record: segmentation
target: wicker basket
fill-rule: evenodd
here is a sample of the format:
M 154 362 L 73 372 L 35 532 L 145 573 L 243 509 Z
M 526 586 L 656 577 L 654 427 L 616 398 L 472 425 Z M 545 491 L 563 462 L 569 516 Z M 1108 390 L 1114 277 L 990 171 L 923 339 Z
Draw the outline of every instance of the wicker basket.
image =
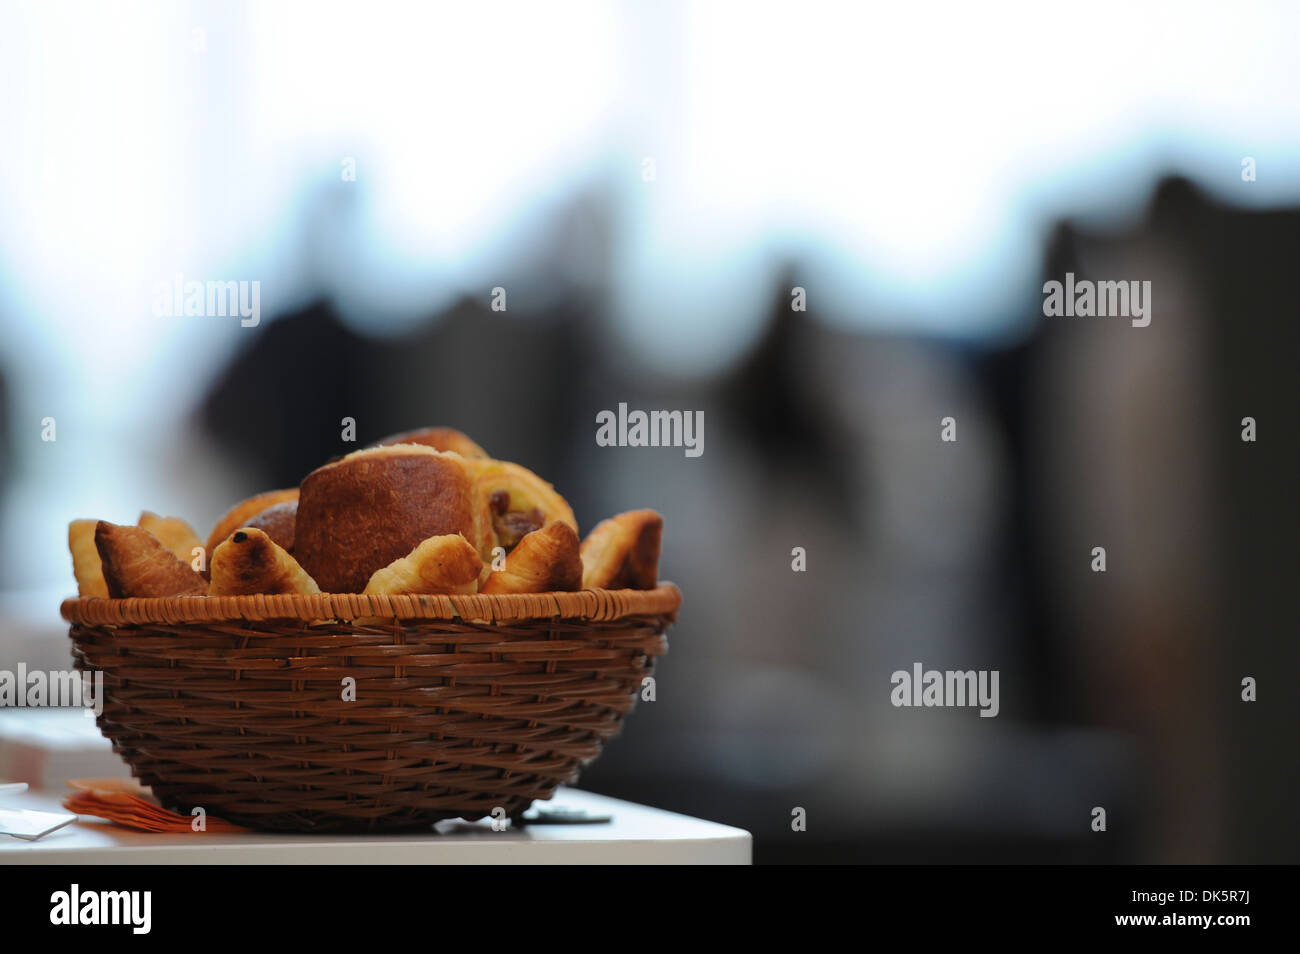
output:
M 618 732 L 657 656 L 667 651 L 665 632 L 680 605 L 680 592 L 670 583 L 649 591 L 588 591 L 534 595 L 403 596 L 311 595 L 145 599 L 69 599 L 62 604 L 78 669 L 104 673 L 104 697 L 99 726 L 134 772 L 167 806 L 187 813 L 194 807 L 252 828 L 287 831 L 391 830 L 424 826 L 448 817 L 479 818 L 500 808 L 512 818 L 571 781 Z M 347 678 L 355 679 L 355 701 L 343 700 Z

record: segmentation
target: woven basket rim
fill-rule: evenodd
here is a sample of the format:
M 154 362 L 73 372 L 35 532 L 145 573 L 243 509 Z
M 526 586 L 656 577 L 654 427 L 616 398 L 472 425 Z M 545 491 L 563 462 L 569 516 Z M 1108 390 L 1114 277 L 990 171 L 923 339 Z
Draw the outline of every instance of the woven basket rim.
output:
M 108 599 L 79 596 L 62 601 L 60 613 L 67 622 L 84 625 L 107 625 L 145 623 L 195 624 L 276 619 L 319 620 L 350 620 L 372 617 L 479 622 L 509 622 L 533 619 L 579 619 L 610 620 L 633 616 L 674 616 L 680 606 L 681 593 L 673 583 L 661 582 L 652 590 L 590 590 L 536 594 L 403 595 L 305 594 Z

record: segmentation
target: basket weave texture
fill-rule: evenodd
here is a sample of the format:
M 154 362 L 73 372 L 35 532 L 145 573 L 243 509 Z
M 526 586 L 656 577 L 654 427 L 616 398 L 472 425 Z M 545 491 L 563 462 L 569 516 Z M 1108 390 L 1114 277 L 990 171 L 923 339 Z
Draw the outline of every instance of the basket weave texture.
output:
M 69 599 L 62 604 L 78 670 L 104 672 L 104 700 L 99 726 L 136 775 L 168 807 L 188 814 L 193 806 L 251 828 L 286 831 L 368 831 L 416 828 L 450 817 L 479 818 L 499 808 L 513 818 L 576 777 L 620 729 L 657 657 L 667 651 L 666 634 L 682 598 L 675 585 L 663 583 L 654 590 L 505 595 L 425 596 L 306 595 L 145 599 Z M 354 679 L 354 701 L 344 697 Z

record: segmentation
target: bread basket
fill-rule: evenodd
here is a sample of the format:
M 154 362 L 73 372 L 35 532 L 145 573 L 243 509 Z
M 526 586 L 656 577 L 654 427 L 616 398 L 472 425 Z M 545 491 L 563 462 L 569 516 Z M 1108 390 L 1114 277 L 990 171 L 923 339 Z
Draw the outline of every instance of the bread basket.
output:
M 418 828 L 448 817 L 520 816 L 535 799 L 547 799 L 600 753 L 637 701 L 681 602 L 678 588 L 665 582 L 654 589 L 515 595 L 412 596 L 310 595 L 104 599 L 68 599 L 62 605 L 78 670 L 103 672 L 103 710 L 97 723 L 137 776 L 168 807 L 188 814 L 194 807 L 253 829 L 288 831 L 374 831 Z

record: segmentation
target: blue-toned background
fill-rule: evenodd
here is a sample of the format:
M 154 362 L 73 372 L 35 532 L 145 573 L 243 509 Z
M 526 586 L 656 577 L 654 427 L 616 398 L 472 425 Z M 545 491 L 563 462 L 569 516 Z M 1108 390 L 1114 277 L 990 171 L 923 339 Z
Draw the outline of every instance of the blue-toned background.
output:
M 569 495 L 584 531 L 615 510 L 654 506 L 667 520 L 662 572 L 686 593 L 657 695 L 583 779 L 591 788 L 751 828 L 761 860 L 1296 861 L 1294 672 L 1296 264 L 1300 246 L 1300 14 L 1292 4 L 747 4 L 23 3 L 0 3 L 0 484 L 0 666 L 67 660 L 56 603 L 73 588 L 64 525 L 77 516 L 132 522 L 141 508 L 187 516 L 203 535 L 235 499 L 298 479 L 345 446 L 340 421 L 355 418 L 360 442 L 426 423 L 458 425 L 494 453 L 532 466 Z M 925 666 L 1001 670 L 1001 715 L 891 707 L 890 672 Z M 1153 324 L 1042 317 L 1042 285 L 1065 274 L 1153 282 Z M 596 447 L 595 414 L 618 406 L 705 411 L 705 453 Z M 261 321 L 155 315 L 156 286 L 183 278 L 260 282 Z M 1112 806 L 1106 835 L 1088 829 L 1094 805 Z M 1242 677 L 1260 680 L 1259 702 L 1240 702 Z M 792 807 L 808 808 L 809 831 L 790 832 Z M 1107 573 L 1090 571 L 1092 547 L 1107 547 Z M 938 440 L 945 416 L 958 421 L 957 443 Z M 794 546 L 807 548 L 808 572 L 791 572 Z M 1258 419 L 1258 441 L 1239 440 L 1246 415 Z M 807 312 L 790 310 L 793 287 L 806 290 Z

